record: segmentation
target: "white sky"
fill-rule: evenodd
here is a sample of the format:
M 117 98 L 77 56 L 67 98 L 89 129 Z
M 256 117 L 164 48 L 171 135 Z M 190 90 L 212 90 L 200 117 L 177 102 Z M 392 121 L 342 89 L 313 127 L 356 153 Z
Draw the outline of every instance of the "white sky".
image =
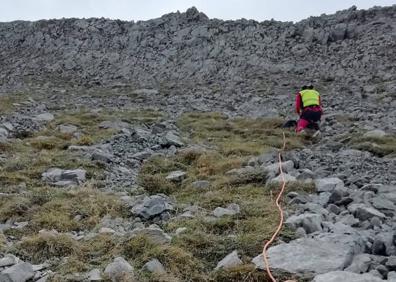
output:
M 0 22 L 16 20 L 30 20 L 77 17 L 78 18 L 101 17 L 126 20 L 145 20 L 159 17 L 166 13 L 179 11 L 184 12 L 187 8 L 194 6 L 211 18 L 228 19 L 238 19 L 243 18 L 250 19 L 254 19 L 259 21 L 268 20 L 272 18 L 283 21 L 298 21 L 306 18 L 310 16 L 318 16 L 323 13 L 330 14 L 340 10 L 348 8 L 355 4 L 359 9 L 365 9 L 374 6 L 388 6 L 396 4 L 396 0 L 0 0 Z

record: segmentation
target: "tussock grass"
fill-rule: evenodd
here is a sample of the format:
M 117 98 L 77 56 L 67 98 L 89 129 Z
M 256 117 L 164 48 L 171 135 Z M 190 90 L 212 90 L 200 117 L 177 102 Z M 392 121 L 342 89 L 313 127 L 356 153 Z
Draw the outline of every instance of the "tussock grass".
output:
M 20 242 L 17 246 L 18 254 L 24 258 L 35 263 L 39 263 L 46 259 L 50 259 L 56 257 L 60 257 L 69 256 L 80 252 L 77 242 L 67 235 L 62 234 L 56 235 L 43 234 L 39 234 L 26 238 Z
M 17 104 L 22 102 L 22 101 L 26 100 L 26 95 L 23 93 L 13 93 L 11 94 L 4 94 L 0 95 L 0 112 L 4 114 L 6 114 L 12 112 Z
M 265 273 L 254 271 L 249 261 L 261 251 L 265 240 L 270 238 L 278 223 L 278 213 L 274 204 L 273 199 L 279 188 L 278 186 L 265 186 L 265 175 L 238 181 L 226 173 L 230 170 L 241 167 L 251 157 L 266 152 L 269 148 L 282 146 L 281 120 L 253 119 L 229 119 L 220 113 L 190 113 L 182 116 L 178 122 L 179 127 L 195 142 L 211 149 L 204 150 L 188 149 L 182 150 L 172 158 L 156 157 L 149 160 L 143 165 L 140 175 L 141 185 L 150 193 L 161 191 L 175 198 L 177 202 L 186 205 L 196 205 L 207 211 L 209 217 L 203 215 L 192 218 L 174 219 L 167 223 L 164 227 L 167 232 L 174 233 L 179 227 L 186 227 L 187 231 L 173 239 L 171 246 L 192 255 L 192 257 L 186 256 L 185 261 L 193 258 L 205 269 L 197 281 L 269 281 Z M 217 263 L 233 250 L 237 250 L 246 264 L 230 271 L 212 272 Z M 241 212 L 235 216 L 218 218 L 210 217 L 211 212 L 217 207 L 225 207 L 231 203 L 236 203 L 241 207 Z M 169 189 L 165 177 L 171 170 L 183 170 L 187 172 L 187 179 Z M 287 149 L 302 146 L 302 140 L 289 131 L 286 135 L 287 141 Z M 297 182 L 288 185 L 288 191 L 310 191 L 313 187 Z M 211 184 L 209 188 L 203 189 L 194 188 L 191 183 L 197 180 L 208 180 Z M 284 228 L 281 235 L 282 239 L 287 241 L 294 238 L 292 232 Z M 185 281 L 181 273 L 171 270 L 171 274 L 178 279 L 173 281 Z M 153 246 L 146 245 L 134 248 L 136 250 L 156 248 Z M 151 189 L 154 185 L 146 180 L 155 179 L 155 189 Z M 132 253 L 140 257 L 141 254 Z
M 390 135 L 382 137 L 375 137 L 377 138 L 369 137 L 364 137 L 355 135 L 349 142 L 351 144 L 352 148 L 364 151 L 367 151 L 377 156 L 382 157 L 389 155 L 396 155 L 396 135 Z

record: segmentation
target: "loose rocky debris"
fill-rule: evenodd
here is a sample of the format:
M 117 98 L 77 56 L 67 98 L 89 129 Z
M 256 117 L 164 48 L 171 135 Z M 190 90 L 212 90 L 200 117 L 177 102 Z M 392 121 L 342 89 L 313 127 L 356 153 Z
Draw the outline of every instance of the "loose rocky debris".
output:
M 396 246 L 395 242 L 396 188 L 395 136 L 396 128 L 394 32 L 395 6 L 366 10 L 351 9 L 332 15 L 312 18 L 296 23 L 211 20 L 193 8 L 184 13 L 173 13 L 151 21 L 134 23 L 99 19 L 1 23 L 0 29 L 8 40 L 1 40 L 2 60 L 0 109 L 0 281 L 45 281 L 54 277 L 73 281 L 138 280 L 141 271 L 148 275 L 162 275 L 171 280 L 208 280 L 210 275 L 243 275 L 222 277 L 221 281 L 243 281 L 252 275 L 261 275 L 253 282 L 266 279 L 265 274 L 247 267 L 264 268 L 262 256 L 254 257 L 261 251 L 264 238 L 262 214 L 271 214 L 271 203 L 263 211 L 257 195 L 278 186 L 283 179 L 279 170 L 278 149 L 283 144 L 275 120 L 291 118 L 291 100 L 289 93 L 303 84 L 313 82 L 323 94 L 325 113 L 322 124 L 322 138 L 317 144 L 305 139 L 296 145 L 290 141 L 293 133 L 287 132 L 287 152 L 283 154 L 282 168 L 287 185 L 295 190 L 287 193 L 285 201 L 293 208 L 287 211 L 286 229 L 295 232 L 281 237 L 279 244 L 268 249 L 271 269 L 318 281 L 396 281 Z M 151 191 L 137 180 L 142 167 L 153 158 L 177 159 L 185 147 L 197 142 L 204 153 L 193 153 L 173 167 L 158 167 L 160 186 L 170 185 L 169 195 Z M 227 117 L 246 116 L 271 118 L 268 128 L 244 120 L 238 128 Z M 180 123 L 180 115 L 191 111 L 220 112 L 227 115 L 206 114 L 205 120 L 195 113 Z M 20 244 L 46 254 L 36 265 L 32 263 L 36 252 L 24 253 Z M 265 153 L 257 156 L 264 148 L 250 148 L 253 141 L 266 138 Z M 75 199 L 67 206 L 63 204 L 74 194 L 85 196 L 82 204 Z M 128 117 L 126 113 L 129 109 L 150 110 Z M 29 160 L 21 160 L 24 150 L 30 150 Z M 31 165 L 30 161 L 41 164 L 38 173 Z M 165 112 L 163 120 L 152 112 Z M 198 129 L 192 125 L 197 120 L 202 123 Z M 222 150 L 221 154 L 210 157 L 210 153 Z M 91 187 L 88 194 L 77 194 Z M 188 133 L 192 140 L 183 139 Z M 121 201 L 119 206 L 112 197 Z

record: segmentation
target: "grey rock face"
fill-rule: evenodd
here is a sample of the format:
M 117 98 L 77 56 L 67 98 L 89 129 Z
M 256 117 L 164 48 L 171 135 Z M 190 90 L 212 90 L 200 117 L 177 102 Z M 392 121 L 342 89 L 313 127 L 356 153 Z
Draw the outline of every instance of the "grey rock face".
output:
M 320 274 L 338 270 L 342 270 L 345 266 L 349 264 L 353 254 L 363 253 L 364 247 L 361 239 L 351 235 L 340 234 L 324 234 L 314 238 L 303 238 L 292 241 L 287 244 L 281 244 L 270 248 L 268 252 L 270 264 L 272 268 L 286 271 L 292 273 L 311 273 Z M 253 263 L 260 269 L 264 269 L 264 265 L 262 255 L 253 259 Z M 288 253 L 288 256 L 283 255 Z
M 9 282 L 23 282 L 27 281 L 33 277 L 35 273 L 34 272 L 31 264 L 24 262 L 15 265 L 2 271 L 0 274 L 0 281 Z
M 114 282 L 119 281 L 122 279 L 133 279 L 134 275 L 134 269 L 125 259 L 121 257 L 116 257 L 113 262 L 106 266 L 104 273 Z
M 378 282 L 385 281 L 368 273 L 362 274 L 358 274 L 346 271 L 333 271 L 335 272 L 330 272 L 328 273 L 315 276 L 313 282 L 338 282 L 342 281 L 355 282 Z
M 215 270 L 222 269 L 228 269 L 243 264 L 242 260 L 239 257 L 237 251 L 233 251 L 233 252 L 229 254 L 218 263 L 215 269 Z

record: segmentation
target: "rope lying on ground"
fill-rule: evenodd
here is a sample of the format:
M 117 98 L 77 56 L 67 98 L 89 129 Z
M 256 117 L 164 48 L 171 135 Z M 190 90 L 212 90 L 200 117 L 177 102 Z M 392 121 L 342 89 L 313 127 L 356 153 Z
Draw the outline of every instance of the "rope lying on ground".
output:
M 282 184 L 281 189 L 276 199 L 276 205 L 279 211 L 280 219 L 279 224 L 275 232 L 272 236 L 270 240 L 265 244 L 263 251 L 263 257 L 266 268 L 268 275 L 272 281 L 272 282 L 276 282 L 276 280 L 273 276 L 271 272 L 267 255 L 267 251 L 268 247 L 272 244 L 278 235 L 282 228 L 284 221 L 284 213 L 282 208 L 280 204 L 280 199 L 281 199 L 285 189 L 286 185 L 286 183 L 282 167 L 282 153 L 285 149 L 286 143 L 285 135 L 283 131 L 283 145 L 281 149 L 278 153 L 279 164 L 279 168 L 282 181 Z

